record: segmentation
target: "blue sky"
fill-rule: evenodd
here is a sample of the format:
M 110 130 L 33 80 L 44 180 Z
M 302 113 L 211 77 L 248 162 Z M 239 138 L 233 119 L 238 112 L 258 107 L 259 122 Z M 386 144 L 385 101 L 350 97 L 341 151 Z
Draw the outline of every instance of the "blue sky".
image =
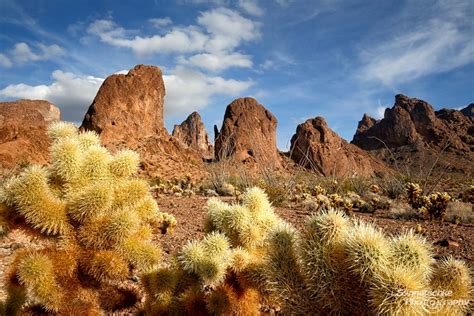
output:
M 26 1 L 0 0 L 0 101 L 22 98 L 46 99 L 62 108 L 63 119 L 80 122 L 104 78 L 113 73 L 126 71 L 139 63 L 158 65 L 163 69 L 167 95 L 165 101 L 166 125 L 169 130 L 193 111 L 199 111 L 212 137 L 212 124 L 221 124 L 226 105 L 239 96 L 253 96 L 275 114 L 279 122 L 277 134 L 279 148 L 286 149 L 297 124 L 316 116 L 325 116 L 331 128 L 350 141 L 364 112 L 378 118 L 383 117 L 383 108 L 392 106 L 395 94 L 400 93 L 426 100 L 438 109 L 443 107 L 460 108 L 474 101 L 474 1 L 417 1 L 259 0 L 95 1 L 37 0 Z

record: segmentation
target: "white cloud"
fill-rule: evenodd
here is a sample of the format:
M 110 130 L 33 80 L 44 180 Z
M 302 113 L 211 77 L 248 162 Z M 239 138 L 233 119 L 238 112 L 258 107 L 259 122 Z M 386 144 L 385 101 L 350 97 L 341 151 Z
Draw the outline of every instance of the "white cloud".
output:
M 162 36 L 158 35 L 147 37 L 136 36 L 132 39 L 125 38 L 126 30 L 118 26 L 112 20 L 97 20 L 90 25 L 88 29 L 88 33 L 99 37 L 105 43 L 115 46 L 128 48 L 132 49 L 136 55 L 143 56 L 159 53 L 180 53 L 202 51 L 207 40 L 207 36 L 194 28 L 188 28 L 184 29 L 176 28 L 172 30 L 168 33 Z
M 30 61 L 35 61 L 40 60 L 40 56 L 32 52 L 29 46 L 25 43 L 22 42 L 20 43 L 15 44 L 14 48 L 12 52 L 12 55 L 16 62 L 23 63 Z
M 472 27 L 463 25 L 465 20 L 460 18 L 453 12 L 446 11 L 445 19 L 433 18 L 428 20 L 418 27 L 414 27 L 409 31 L 393 37 L 360 54 L 363 65 L 359 76 L 368 81 L 378 81 L 390 86 L 406 82 L 431 74 L 442 73 L 474 62 L 474 42 L 472 38 Z
M 202 13 L 198 20 L 198 24 L 206 28 L 206 29 L 211 35 L 207 44 L 206 45 L 206 51 L 212 52 L 226 50 L 233 50 L 244 41 L 251 41 L 260 38 L 260 24 L 258 23 L 243 17 L 236 12 L 225 8 L 218 8 Z
M 201 72 L 180 66 L 172 70 L 169 75 L 163 75 L 166 89 L 165 106 L 166 115 L 175 115 L 188 114 L 193 111 L 204 108 L 209 105 L 211 98 L 216 95 L 225 95 L 236 97 L 253 85 L 253 80 L 242 81 L 215 76 L 208 76 Z M 57 70 L 52 73 L 53 82 L 49 85 L 38 85 L 34 86 L 22 83 L 8 86 L 0 90 L 0 97 L 15 99 L 21 98 L 30 99 L 42 99 L 61 107 L 63 119 L 77 122 L 81 121 L 88 107 L 92 102 L 98 90 L 104 79 L 91 76 L 82 76 Z M 123 70 L 116 73 L 124 73 Z
M 64 118 L 68 120 L 78 121 L 82 119 L 81 115 L 84 115 L 85 111 L 92 101 L 104 79 L 91 76 L 80 76 L 67 72 L 57 70 L 52 73 L 53 83 L 49 85 L 41 85 L 33 86 L 21 83 L 8 86 L 0 90 L 0 96 L 8 98 L 43 99 L 61 107 Z
M 219 8 L 201 13 L 197 20 L 197 25 L 192 25 L 185 27 L 175 27 L 170 30 L 164 35 L 143 36 L 136 36 L 132 38 L 126 36 L 131 32 L 119 26 L 113 20 L 97 20 L 88 26 L 88 33 L 99 37 L 101 41 L 114 46 L 129 48 L 137 55 L 143 56 L 161 53 L 188 53 L 232 51 L 243 42 L 257 39 L 260 35 L 260 24 L 243 17 L 236 12 L 229 9 Z
M 219 53 L 215 54 L 207 53 L 203 53 L 192 56 L 187 59 L 183 57 L 178 59 L 179 63 L 187 65 L 191 65 L 197 67 L 216 72 L 224 70 L 230 67 L 252 68 L 252 62 L 250 56 L 238 53 L 233 53 L 225 54 Z
M 0 66 L 5 67 L 3 68 L 8 68 L 12 66 L 13 65 L 12 61 L 8 57 L 3 54 L 0 53 Z
M 212 96 L 217 95 L 225 95 L 238 97 L 244 91 L 253 85 L 253 81 L 242 81 L 231 79 L 225 79 L 219 76 L 207 76 L 201 72 L 192 70 L 182 67 L 176 67 L 170 75 L 165 75 L 164 78 L 166 90 L 165 103 L 165 112 L 169 115 L 187 114 L 195 110 L 202 109 L 208 105 Z
M 10 54 L 13 60 L 18 63 L 24 63 L 32 61 L 49 60 L 55 57 L 60 56 L 65 54 L 65 50 L 59 46 L 55 44 L 51 45 L 39 44 L 37 46 L 37 52 L 33 52 L 33 51 L 28 44 L 23 42 L 18 42 L 20 43 L 16 43 Z
M 153 26 L 159 28 L 172 24 L 172 20 L 168 17 L 164 17 L 166 18 L 153 18 L 148 20 Z
M 260 68 L 266 70 L 271 69 L 275 67 L 275 63 L 271 60 L 265 60 L 260 66 Z
M 238 0 L 238 5 L 246 12 L 251 15 L 257 16 L 261 16 L 264 13 L 262 8 L 260 8 L 255 0 Z

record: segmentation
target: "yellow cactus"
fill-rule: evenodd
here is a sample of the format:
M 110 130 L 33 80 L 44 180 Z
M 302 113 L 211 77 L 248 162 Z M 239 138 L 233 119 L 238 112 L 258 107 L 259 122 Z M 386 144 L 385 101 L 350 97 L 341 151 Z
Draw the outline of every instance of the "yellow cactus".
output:
M 126 291 L 117 287 L 117 282 L 129 276 L 131 267 L 139 271 L 147 271 L 156 267 L 160 261 L 160 249 L 151 243 L 152 229 L 158 229 L 165 233 L 171 231 L 177 223 L 173 216 L 160 212 L 146 182 L 135 177 L 139 162 L 138 155 L 131 150 L 122 150 L 113 155 L 100 145 L 98 135 L 93 132 L 78 132 L 74 125 L 67 123 L 56 123 L 49 127 L 48 134 L 52 142 L 51 149 L 52 164 L 46 167 L 30 166 L 19 175 L 5 181 L 0 190 L 0 201 L 24 218 L 31 227 L 42 233 L 59 237 L 58 248 L 41 250 L 20 255 L 13 264 L 16 268 L 18 285 L 13 277 L 9 284 L 12 293 L 6 303 L 6 310 L 20 310 L 25 307 L 24 301 L 39 304 L 44 309 L 65 314 L 87 313 L 98 310 L 99 306 L 113 310 L 136 300 L 136 295 L 131 291 Z M 101 291 L 107 291 L 109 299 L 106 303 Z M 80 272 L 91 278 L 79 277 Z M 94 287 L 87 283 L 94 279 Z

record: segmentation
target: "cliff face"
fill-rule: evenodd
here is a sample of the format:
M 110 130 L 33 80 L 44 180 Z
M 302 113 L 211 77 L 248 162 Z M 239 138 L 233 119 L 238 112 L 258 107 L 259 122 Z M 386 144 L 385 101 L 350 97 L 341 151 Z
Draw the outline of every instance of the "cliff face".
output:
M 44 164 L 49 161 L 49 141 L 46 132 L 47 126 L 51 123 L 60 120 L 60 110 L 52 104 L 43 100 L 20 100 L 12 102 L 0 102 L 0 168 L 12 168 L 19 163 L 26 162 Z
M 460 111 L 444 109 L 435 111 L 431 105 L 422 100 L 401 95 L 396 95 L 394 107 L 385 109 L 384 118 L 377 121 L 365 115 L 360 122 L 352 143 L 363 149 L 370 151 L 390 164 L 394 165 L 398 163 L 412 168 L 428 167 L 436 161 L 439 171 L 446 169 L 454 171 L 473 173 L 472 164 L 474 145 L 474 129 L 472 116 L 466 115 L 472 112 L 472 104 Z

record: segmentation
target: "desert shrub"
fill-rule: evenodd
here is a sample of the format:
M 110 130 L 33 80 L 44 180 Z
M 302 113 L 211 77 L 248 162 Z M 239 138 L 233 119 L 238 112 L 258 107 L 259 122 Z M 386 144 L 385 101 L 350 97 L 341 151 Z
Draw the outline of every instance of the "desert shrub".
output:
M 470 224 L 474 223 L 474 211 L 472 203 L 468 203 L 457 201 L 452 201 L 448 203 L 446 213 L 445 219 L 450 222 L 455 223 L 465 223 Z
M 274 213 L 267 196 L 261 188 L 253 188 L 246 191 L 242 197 L 242 204 L 229 205 L 216 199 L 209 199 L 207 207 L 207 215 L 205 226 L 207 234 L 202 240 L 189 241 L 177 254 L 174 261 L 170 266 L 159 269 L 145 275 L 143 279 L 148 298 L 145 304 L 144 312 L 151 315 L 164 314 L 180 315 L 184 314 L 195 315 L 258 315 L 261 295 L 265 290 L 258 278 L 262 263 L 262 258 L 266 251 L 266 238 L 269 232 L 281 221 Z
M 474 185 L 470 185 L 468 188 L 463 191 L 460 195 L 461 200 L 464 202 L 474 204 Z
M 52 165 L 45 167 L 32 165 L 4 183 L 0 193 L 2 210 L 9 208 L 24 219 L 26 225 L 45 235 L 56 237 L 58 241 L 57 246 L 38 250 L 23 250 L 17 253 L 8 278 L 8 298 L 4 305 L 9 314 L 32 309 L 71 315 L 88 314 L 100 314 L 102 310 L 112 311 L 132 305 L 137 301 L 137 292 L 123 287 L 119 282 L 131 276 L 131 268 L 141 271 L 152 269 L 160 262 L 160 251 L 151 241 L 152 230 L 156 229 L 164 233 L 173 229 L 177 221 L 170 215 L 159 212 L 157 204 L 150 194 L 148 184 L 135 176 L 138 169 L 139 157 L 134 151 L 122 150 L 113 155 L 100 145 L 98 135 L 92 132 L 78 132 L 74 125 L 66 123 L 56 123 L 49 127 L 48 134 L 52 142 L 51 149 Z
M 270 294 L 276 297 L 281 304 L 283 313 L 301 315 L 319 314 L 324 315 L 345 314 L 349 311 L 355 315 L 423 315 L 434 311 L 428 303 L 431 291 L 445 288 L 452 291 L 450 297 L 436 297 L 439 301 L 450 308 L 448 314 L 457 315 L 466 314 L 468 304 L 449 304 L 454 300 L 470 300 L 471 280 L 468 266 L 462 261 L 451 259 L 435 264 L 429 243 L 411 230 L 390 239 L 373 225 L 350 219 L 340 211 L 329 210 L 310 216 L 301 234 L 286 223 L 278 225 L 268 236 L 268 250 L 263 271 Z
M 391 199 L 396 199 L 402 196 L 405 192 L 405 187 L 403 181 L 403 180 L 393 176 L 386 176 L 380 180 L 380 186 L 383 193 Z

